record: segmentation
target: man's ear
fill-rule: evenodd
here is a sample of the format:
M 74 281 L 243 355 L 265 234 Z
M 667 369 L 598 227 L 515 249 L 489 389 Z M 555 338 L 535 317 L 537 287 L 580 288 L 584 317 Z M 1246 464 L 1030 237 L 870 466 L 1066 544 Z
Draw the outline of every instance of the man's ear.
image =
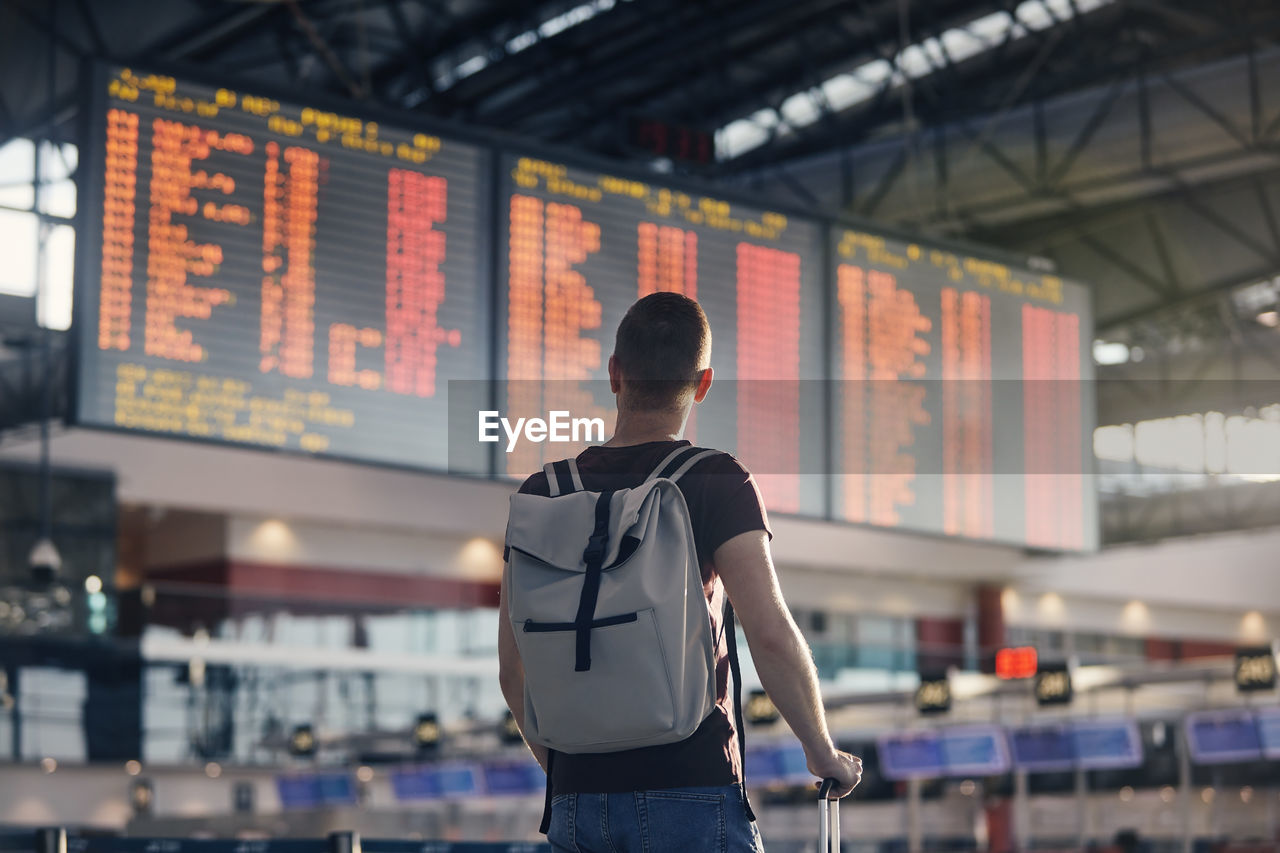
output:
M 695 391 L 694 398 L 694 403 L 701 403 L 705 398 L 712 384 L 713 378 L 713 369 L 709 367 L 700 372 Z
M 620 393 L 621 381 L 621 372 L 617 365 L 616 356 L 610 355 L 608 362 L 608 370 L 611 393 L 616 394 Z

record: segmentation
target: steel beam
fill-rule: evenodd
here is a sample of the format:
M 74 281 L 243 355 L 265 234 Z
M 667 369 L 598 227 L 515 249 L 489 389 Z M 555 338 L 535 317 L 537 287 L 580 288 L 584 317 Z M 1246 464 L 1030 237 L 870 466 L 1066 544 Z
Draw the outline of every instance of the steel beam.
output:
M 842 115 L 837 133 L 816 133 L 811 130 L 789 139 L 785 150 L 778 151 L 757 149 L 726 165 L 725 171 L 738 173 L 749 170 L 764 160 L 790 160 L 811 155 L 826 148 L 844 145 L 855 147 L 893 118 L 884 110 L 859 109 Z M 1252 22 L 1246 22 L 1208 37 L 1158 47 L 1145 51 L 1143 61 L 1153 67 L 1165 67 L 1185 57 L 1202 55 L 1206 51 L 1220 51 L 1247 39 L 1265 38 L 1280 32 L 1280 13 Z M 1051 75 L 1052 85 L 1036 87 L 1034 100 L 1133 75 L 1135 71 L 1135 59 L 1121 50 L 1102 62 L 1076 61 Z M 991 90 L 983 75 L 967 73 L 978 59 L 987 54 L 982 54 L 956 69 L 968 78 L 963 85 L 967 90 L 980 93 L 979 97 L 958 97 L 950 99 L 946 110 L 924 116 L 927 122 L 934 123 L 960 121 L 990 110 L 992 104 L 983 102 L 981 95 Z M 1104 40 L 1105 44 L 1125 43 L 1118 34 L 1099 23 L 1091 28 L 1095 38 Z M 1280 128 L 1280 116 L 1268 128 L 1264 137 Z M 1008 76 L 1009 68 L 992 71 Z M 1091 13 L 1081 24 L 1090 24 Z
M 1099 334 L 1111 333 L 1116 330 L 1142 320 L 1153 320 L 1171 315 L 1182 310 L 1207 303 L 1230 291 L 1275 276 L 1276 266 L 1268 264 L 1251 270 L 1245 274 L 1218 278 L 1190 292 L 1152 306 L 1109 318 L 1098 323 L 1095 328 Z
M 1048 178 L 1046 186 L 1053 187 L 1059 186 L 1074 164 L 1076 160 L 1090 143 L 1098 130 L 1110 114 L 1127 82 L 1124 77 L 1115 81 L 1096 107 Z
M 1253 142 L 1250 136 L 1234 124 L 1231 120 L 1172 75 L 1165 73 L 1160 77 L 1170 89 L 1221 127 L 1230 135 L 1244 148 L 1249 148 Z
M 75 0 L 77 9 L 84 23 L 90 38 L 93 55 L 100 57 L 110 56 L 112 53 L 104 38 L 100 27 L 88 0 Z
M 1280 269 L 1280 254 L 1275 247 L 1268 247 L 1205 205 L 1196 197 L 1194 192 L 1174 175 L 1173 179 L 1179 190 L 1179 195 L 1184 204 L 1200 217 L 1242 246 L 1254 252 Z
M 1179 277 L 1171 260 L 1167 245 L 1158 222 L 1153 214 L 1148 212 L 1145 218 L 1146 224 L 1171 291 L 1175 292 L 1182 290 Z
M 871 217 L 892 188 L 905 169 L 908 153 L 905 145 L 899 152 L 890 166 L 882 175 L 871 194 L 861 205 L 860 214 L 865 217 Z

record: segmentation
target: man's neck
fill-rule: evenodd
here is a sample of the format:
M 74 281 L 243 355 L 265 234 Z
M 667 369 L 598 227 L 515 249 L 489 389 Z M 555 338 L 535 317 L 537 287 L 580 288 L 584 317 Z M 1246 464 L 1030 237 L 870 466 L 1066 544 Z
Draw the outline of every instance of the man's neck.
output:
M 643 444 L 648 442 L 677 440 L 681 437 L 689 411 L 619 411 L 614 435 L 603 446 L 619 447 Z

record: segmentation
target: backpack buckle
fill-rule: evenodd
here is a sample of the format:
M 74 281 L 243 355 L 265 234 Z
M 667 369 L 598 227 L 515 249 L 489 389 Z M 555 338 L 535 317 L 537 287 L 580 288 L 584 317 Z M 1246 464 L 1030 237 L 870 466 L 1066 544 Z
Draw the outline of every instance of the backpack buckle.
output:
M 598 562 L 602 561 L 605 555 L 607 542 L 607 533 L 594 534 L 589 537 L 588 543 L 583 555 L 583 559 L 586 564 L 590 565 L 594 562 Z

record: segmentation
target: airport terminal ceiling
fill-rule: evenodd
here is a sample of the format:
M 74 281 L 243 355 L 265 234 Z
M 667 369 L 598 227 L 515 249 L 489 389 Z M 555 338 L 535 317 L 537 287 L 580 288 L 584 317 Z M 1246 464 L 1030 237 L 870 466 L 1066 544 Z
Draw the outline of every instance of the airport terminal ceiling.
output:
M 1280 12 L 1266 0 L 1233 0 L 1208 13 L 1203 3 L 1135 0 L 945 0 L 929 3 L 806 1 L 792 3 L 592 0 L 540 4 L 462 0 L 428 3 L 368 0 L 120 2 L 10 0 L 0 6 L 5 72 L 0 89 L 0 137 L 49 133 L 73 138 L 81 55 L 190 65 L 245 81 L 320 93 L 470 124 L 645 164 L 658 159 L 630 133 L 632 119 L 657 122 L 667 144 L 687 130 L 716 134 L 715 162 L 667 162 L 667 167 L 719 180 L 764 186 L 794 204 L 814 200 L 876 219 L 1052 258 L 1068 276 L 1095 284 L 1098 328 L 1117 332 L 1171 306 L 1193 309 L 1214 293 L 1276 273 L 1276 114 L 1280 107 L 1272 71 Z M 1099 180 L 1096 160 L 1130 154 L 1097 146 L 1119 122 L 1137 139 L 1125 186 L 1102 192 L 1074 186 L 1075 178 Z M 1116 241 L 1115 220 L 1126 202 L 1151 202 L 1133 232 Z M 963 191 L 968 177 L 1002 188 L 998 204 L 977 204 Z M 1185 81 L 1179 73 L 1237 61 L 1233 76 Z M 1012 147 L 1003 141 L 1025 112 L 1029 126 Z M 59 49 L 52 65 L 47 50 L 51 31 Z M 1210 268 L 1192 246 L 1218 258 Z
M 925 235 L 962 239 L 1042 260 L 1091 287 L 1098 336 L 1133 356 L 1100 368 L 1099 377 L 1126 380 L 1158 371 L 1166 356 L 1211 379 L 1270 378 L 1278 361 L 1275 329 L 1263 323 L 1279 297 L 1272 279 L 1280 269 L 1277 53 L 1280 10 L 1264 0 L 1237 0 L 1207 13 L 1202 3 L 1135 0 L 1025 0 L 1021 2 L 673 2 L 626 0 L 542 3 L 303 0 L 299 2 L 122 2 L 8 0 L 0 6 L 5 74 L 0 85 L 0 136 L 75 137 L 83 57 L 147 61 L 459 123 L 628 162 L 634 167 L 696 177 L 796 208 L 837 210 Z M 1145 417 L 1197 412 L 1197 386 L 1145 399 Z M 1098 423 L 1114 421 L 1101 394 Z M 1133 399 L 1115 415 L 1133 417 Z

